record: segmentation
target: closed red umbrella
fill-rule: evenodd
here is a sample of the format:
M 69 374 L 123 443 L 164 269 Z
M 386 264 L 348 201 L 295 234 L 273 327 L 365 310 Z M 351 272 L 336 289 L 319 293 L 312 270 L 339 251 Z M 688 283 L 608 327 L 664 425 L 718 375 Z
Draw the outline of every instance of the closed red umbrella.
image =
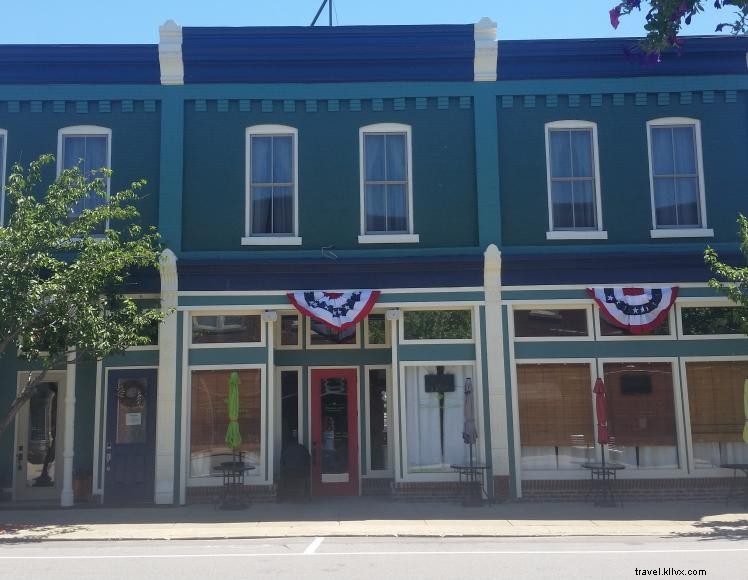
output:
M 597 378 L 593 390 L 595 394 L 595 402 L 597 417 L 597 440 L 599 444 L 604 445 L 609 443 L 610 439 L 607 422 L 608 421 L 607 408 L 607 397 L 604 383 L 601 378 Z M 603 454 L 603 462 L 604 460 L 604 452 Z

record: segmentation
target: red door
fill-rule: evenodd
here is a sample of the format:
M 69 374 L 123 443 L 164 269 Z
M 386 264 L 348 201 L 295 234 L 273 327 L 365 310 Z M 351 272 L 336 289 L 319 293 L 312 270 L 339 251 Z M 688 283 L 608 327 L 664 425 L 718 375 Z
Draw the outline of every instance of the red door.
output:
M 316 496 L 328 496 L 359 495 L 358 448 L 357 379 L 357 371 L 353 369 L 313 369 L 311 373 L 311 411 L 312 463 L 312 494 Z

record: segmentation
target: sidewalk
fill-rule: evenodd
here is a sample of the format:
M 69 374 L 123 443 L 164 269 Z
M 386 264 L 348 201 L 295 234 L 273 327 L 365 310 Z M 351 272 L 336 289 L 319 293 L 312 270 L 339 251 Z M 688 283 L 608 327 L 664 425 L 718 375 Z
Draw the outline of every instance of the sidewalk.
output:
M 479 507 L 464 507 L 455 503 L 411 503 L 372 498 L 326 499 L 309 503 L 255 504 L 243 511 L 219 511 L 208 505 L 178 507 L 38 509 L 0 509 L 0 541 L 175 539 L 200 539 L 340 536 L 509 537 L 594 536 L 640 536 L 748 539 L 748 515 L 741 506 L 712 502 L 631 503 L 619 508 L 598 508 L 582 503 L 510 503 Z

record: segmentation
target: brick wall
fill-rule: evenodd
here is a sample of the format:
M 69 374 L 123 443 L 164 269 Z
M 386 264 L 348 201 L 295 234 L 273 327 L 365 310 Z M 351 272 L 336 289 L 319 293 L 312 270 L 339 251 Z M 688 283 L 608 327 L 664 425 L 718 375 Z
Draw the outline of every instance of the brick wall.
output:
M 223 486 L 200 487 L 188 487 L 186 490 L 186 500 L 188 504 L 209 503 L 217 503 L 223 495 Z M 276 494 L 277 490 L 275 485 L 270 486 L 248 485 L 241 488 L 241 496 L 252 502 L 272 502 L 276 501 Z

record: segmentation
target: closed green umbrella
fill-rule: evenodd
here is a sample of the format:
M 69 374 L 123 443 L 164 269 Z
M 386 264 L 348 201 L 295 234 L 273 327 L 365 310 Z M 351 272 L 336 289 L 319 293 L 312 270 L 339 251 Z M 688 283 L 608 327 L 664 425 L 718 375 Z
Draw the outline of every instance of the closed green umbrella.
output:
M 239 415 L 239 377 L 237 372 L 232 372 L 229 379 L 229 389 L 227 401 L 229 423 L 225 438 L 225 442 L 228 447 L 234 451 L 238 449 L 243 441 L 239 429 L 238 421 Z
M 748 443 L 748 379 L 746 379 L 744 383 L 744 405 L 745 423 L 743 433 L 743 438 L 744 442 Z

